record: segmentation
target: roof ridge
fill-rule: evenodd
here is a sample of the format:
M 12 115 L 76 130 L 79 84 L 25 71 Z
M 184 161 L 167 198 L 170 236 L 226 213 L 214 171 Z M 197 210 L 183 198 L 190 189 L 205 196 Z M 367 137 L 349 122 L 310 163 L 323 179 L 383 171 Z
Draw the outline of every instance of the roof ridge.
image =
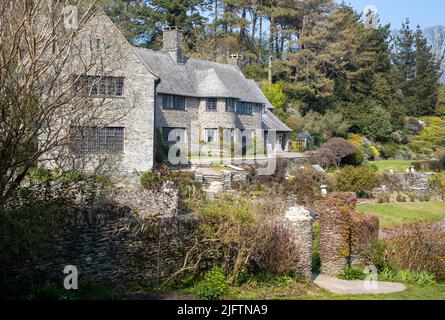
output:
M 217 65 L 219 66 L 228 67 L 239 72 L 244 75 L 238 68 L 230 64 L 226 63 L 222 63 L 209 60 L 201 59 L 199 58 L 187 57 L 187 60 L 190 60 L 199 62 L 203 62 Z M 147 48 L 135 46 L 133 47 L 135 48 L 157 53 L 166 54 L 168 54 L 160 50 L 158 50 Z

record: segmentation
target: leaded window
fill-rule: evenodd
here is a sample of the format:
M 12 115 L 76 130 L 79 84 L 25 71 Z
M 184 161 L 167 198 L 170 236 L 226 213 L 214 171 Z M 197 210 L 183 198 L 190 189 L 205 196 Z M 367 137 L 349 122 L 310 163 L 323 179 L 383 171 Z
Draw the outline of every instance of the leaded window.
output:
M 94 127 L 71 127 L 72 134 L 71 141 L 72 147 L 76 153 L 87 154 L 122 154 L 124 151 L 124 128 L 120 127 L 106 127 L 102 128 Z
M 217 111 L 217 98 L 206 98 L 206 111 Z
M 80 92 L 86 96 L 97 97 L 123 97 L 124 93 L 124 77 L 112 77 L 88 76 L 84 75 L 82 76 L 75 76 L 74 88 L 76 92 Z

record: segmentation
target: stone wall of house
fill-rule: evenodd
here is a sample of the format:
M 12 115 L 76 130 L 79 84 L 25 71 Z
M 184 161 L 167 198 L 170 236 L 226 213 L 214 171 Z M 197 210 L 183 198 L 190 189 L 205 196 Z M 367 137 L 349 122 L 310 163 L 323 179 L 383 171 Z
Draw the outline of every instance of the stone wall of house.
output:
M 124 129 L 124 153 L 116 155 L 86 155 L 72 154 L 69 149 L 55 150 L 57 160 L 42 164 L 50 168 L 62 166 L 72 170 L 72 162 L 76 163 L 76 169 L 80 168 L 87 172 L 106 167 L 133 181 L 135 171 L 148 171 L 153 167 L 154 141 L 154 99 L 156 76 L 151 73 L 125 38 L 102 11 L 97 10 L 93 15 L 83 26 L 75 40 L 76 49 L 72 50 L 74 56 L 66 62 L 64 71 L 71 76 L 85 74 L 94 76 L 98 74 L 124 78 L 123 96 L 104 99 L 91 97 L 87 103 L 96 104 L 102 109 L 94 113 L 88 123 L 79 122 L 79 126 L 97 126 L 120 127 Z M 59 123 L 63 126 L 67 123 L 71 123 L 71 118 L 66 120 L 57 118 L 53 131 L 57 132 L 56 127 Z M 70 127 L 63 127 L 62 131 L 68 131 Z M 83 106 L 66 106 L 74 108 Z M 69 112 L 70 117 L 74 116 Z M 83 100 L 78 103 L 82 104 Z
M 156 127 L 162 131 L 162 127 L 183 128 L 187 129 L 187 145 L 191 148 L 191 142 L 196 141 L 196 137 L 192 137 L 192 127 L 195 122 L 196 126 L 195 128 L 198 132 L 200 142 L 204 140 L 204 129 L 217 129 L 221 128 L 228 129 L 261 129 L 262 117 L 261 112 L 255 108 L 253 115 L 240 115 L 234 112 L 226 112 L 226 99 L 219 98 L 217 102 L 217 111 L 212 112 L 206 111 L 206 100 L 202 98 L 186 97 L 186 108 L 184 111 L 178 110 L 168 110 L 162 108 L 162 95 L 157 95 L 156 100 L 155 123 Z
M 192 123 L 198 121 L 198 116 L 200 105 L 200 98 L 186 97 L 185 100 L 185 110 L 170 110 L 162 108 L 162 95 L 158 94 L 156 97 L 155 124 L 157 129 L 160 129 L 160 133 L 162 134 L 162 127 L 178 128 L 182 128 L 186 129 L 187 139 L 188 146 L 192 140 L 191 133 L 191 129 Z

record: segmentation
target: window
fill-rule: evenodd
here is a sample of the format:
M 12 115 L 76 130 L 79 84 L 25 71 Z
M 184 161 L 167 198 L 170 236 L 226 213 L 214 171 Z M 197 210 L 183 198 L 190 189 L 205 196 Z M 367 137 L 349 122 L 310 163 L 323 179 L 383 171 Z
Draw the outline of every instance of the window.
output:
M 72 127 L 72 147 L 76 153 L 87 154 L 99 154 L 124 153 L 124 128 L 116 127 L 106 127 L 102 128 L 92 127 L 85 127 L 81 128 L 77 127 Z
M 225 143 L 229 143 L 234 142 L 234 140 L 235 130 L 233 129 L 228 128 L 224 130 L 224 141 Z
M 227 98 L 226 101 L 226 112 L 235 112 L 236 104 L 236 99 L 231 98 Z
M 261 113 L 259 114 L 264 113 L 265 113 L 265 105 L 263 104 L 256 104 L 256 112 Z
M 212 143 L 217 142 L 217 129 L 205 129 L 205 139 L 206 143 Z
M 185 97 L 176 95 L 162 95 L 162 106 L 164 109 L 181 110 L 185 110 Z
M 236 112 L 240 114 L 247 115 L 252 115 L 253 109 L 253 108 L 252 104 L 248 102 L 238 101 L 237 100 L 236 108 Z
M 181 128 L 163 127 L 162 130 L 162 136 L 164 143 L 171 143 L 186 142 L 186 132 L 185 128 Z
M 217 98 L 206 98 L 206 111 L 217 111 Z
M 76 92 L 81 91 L 85 96 L 98 97 L 123 97 L 124 78 L 120 77 L 110 77 L 88 76 L 75 76 L 76 80 L 74 84 L 74 88 Z

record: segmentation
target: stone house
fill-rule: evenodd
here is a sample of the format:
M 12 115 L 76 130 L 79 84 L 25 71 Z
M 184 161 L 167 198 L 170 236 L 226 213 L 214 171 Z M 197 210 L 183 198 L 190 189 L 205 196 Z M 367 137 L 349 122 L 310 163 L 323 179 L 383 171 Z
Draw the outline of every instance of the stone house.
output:
M 224 141 L 238 142 L 246 136 L 253 137 L 255 130 L 265 130 L 264 143 L 269 151 L 287 151 L 289 147 L 289 138 L 291 130 L 273 114 L 273 107 L 264 95 L 256 82 L 245 77 L 240 68 L 240 58 L 235 55 L 230 56 L 226 64 L 189 58 L 184 55 L 182 30 L 175 28 L 166 29 L 163 34 L 163 47 L 161 51 L 150 50 L 132 46 L 102 10 L 97 10 L 92 17 L 83 28 L 83 33 L 91 33 L 98 44 L 103 44 L 108 50 L 103 58 L 106 64 L 112 64 L 118 54 L 122 61 L 119 65 L 101 74 L 86 72 L 78 79 L 79 85 L 91 85 L 88 95 L 90 99 L 107 100 L 112 104 L 125 106 L 129 109 L 124 116 L 112 121 L 99 129 L 86 128 L 76 140 L 77 150 L 83 155 L 90 155 L 92 159 L 97 154 L 113 153 L 115 157 L 113 162 L 119 166 L 119 172 L 128 174 L 149 170 L 154 166 L 155 133 L 159 134 L 166 145 L 180 142 L 192 148 L 194 127 L 201 143 L 215 143 L 224 137 Z M 276 132 L 276 139 L 272 140 L 267 136 L 271 131 Z M 234 131 L 241 132 L 241 136 L 237 135 Z

